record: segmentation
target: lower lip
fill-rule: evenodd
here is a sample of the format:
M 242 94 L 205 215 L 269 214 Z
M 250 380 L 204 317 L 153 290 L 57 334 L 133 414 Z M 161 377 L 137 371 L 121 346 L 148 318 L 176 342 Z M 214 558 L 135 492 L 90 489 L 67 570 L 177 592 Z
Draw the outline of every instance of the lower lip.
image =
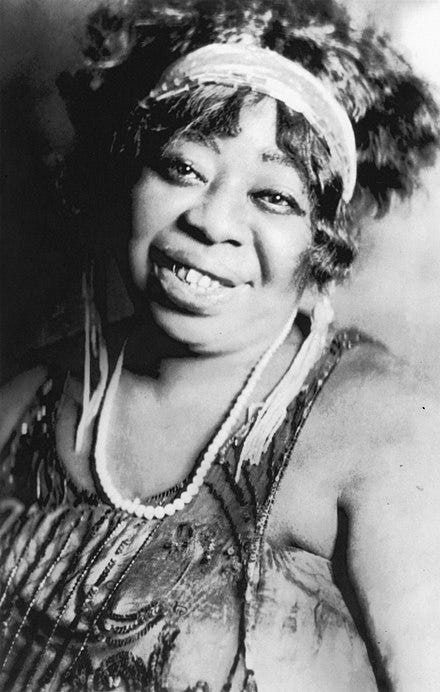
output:
M 245 290 L 249 286 L 245 283 L 234 287 L 230 287 L 221 285 L 215 288 L 201 289 L 196 285 L 190 284 L 178 278 L 171 269 L 161 266 L 155 265 L 154 274 L 156 280 L 166 297 L 170 301 L 176 306 L 193 313 L 198 314 L 210 314 L 218 305 L 219 307 L 229 300 L 236 297 Z

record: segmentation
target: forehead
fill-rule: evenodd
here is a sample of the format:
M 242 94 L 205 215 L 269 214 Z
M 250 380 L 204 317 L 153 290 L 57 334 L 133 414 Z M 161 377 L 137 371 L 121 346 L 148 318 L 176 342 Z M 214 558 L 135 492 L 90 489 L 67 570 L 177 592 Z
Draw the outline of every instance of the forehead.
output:
M 260 102 L 253 104 L 244 104 L 239 115 L 238 124 L 239 134 L 243 134 L 253 144 L 256 149 L 273 148 L 277 148 L 277 109 L 276 102 L 268 97 L 264 97 Z
M 227 127 L 223 126 L 219 128 L 214 127 L 210 128 L 205 122 L 192 121 L 187 124 L 182 128 L 177 129 L 170 139 L 174 141 L 178 140 L 199 142 L 218 152 L 219 148 L 218 143 L 223 140 L 232 139 L 248 140 L 248 144 L 255 149 L 262 149 L 268 146 L 276 147 L 277 129 L 277 113 L 276 102 L 265 96 L 259 103 L 244 104 L 238 114 L 237 121 L 234 126 Z
M 269 97 L 264 97 L 260 102 L 243 105 L 238 115 L 236 126 L 230 130 L 209 130 L 203 124 L 201 128 L 198 123 L 190 123 L 183 128 L 177 130 L 168 140 L 165 146 L 171 143 L 186 142 L 193 142 L 201 144 L 219 154 L 224 148 L 225 143 L 232 142 L 232 146 L 236 143 L 235 149 L 242 148 L 248 154 L 254 154 L 265 162 L 281 163 L 293 168 L 298 168 L 298 161 L 294 154 L 289 155 L 279 147 L 277 133 L 278 122 L 277 113 L 277 103 Z

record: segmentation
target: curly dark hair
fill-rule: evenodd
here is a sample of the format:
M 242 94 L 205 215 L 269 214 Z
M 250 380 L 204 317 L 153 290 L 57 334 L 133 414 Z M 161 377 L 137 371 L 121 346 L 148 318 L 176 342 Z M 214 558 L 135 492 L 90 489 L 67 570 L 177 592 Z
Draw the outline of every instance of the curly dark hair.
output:
M 164 69 L 179 57 L 209 43 L 233 41 L 244 34 L 250 34 L 256 46 L 267 47 L 301 64 L 323 81 L 346 110 L 354 128 L 358 157 L 358 173 L 355 194 L 349 205 L 341 201 L 341 178 L 331 172 L 329 156 L 304 118 L 278 103 L 278 145 L 296 158 L 306 171 L 313 201 L 313 242 L 309 257 L 309 280 L 321 287 L 331 280 L 344 278 L 356 254 L 358 221 L 373 208 L 378 216 L 388 211 L 393 192 L 402 198 L 411 194 L 418 181 L 420 169 L 432 162 L 440 141 L 437 107 L 424 81 L 415 76 L 407 62 L 391 47 L 389 38 L 368 27 L 360 33 L 351 27 L 346 10 L 331 0 L 174 0 L 136 1 L 122 14 L 113 14 L 103 6 L 90 17 L 84 49 L 86 67 L 73 76 L 64 75 L 58 82 L 77 132 L 77 146 L 69 163 L 83 181 L 82 206 L 88 205 L 95 226 L 97 209 L 112 205 L 111 217 L 128 226 L 128 219 L 113 211 L 127 203 L 127 195 L 155 151 L 178 130 L 192 125 L 216 133 L 233 134 L 241 105 L 248 95 L 243 89 L 235 94 L 220 89 L 203 87 L 185 96 L 166 101 L 166 107 L 151 102 L 146 109 L 138 105 L 155 85 Z

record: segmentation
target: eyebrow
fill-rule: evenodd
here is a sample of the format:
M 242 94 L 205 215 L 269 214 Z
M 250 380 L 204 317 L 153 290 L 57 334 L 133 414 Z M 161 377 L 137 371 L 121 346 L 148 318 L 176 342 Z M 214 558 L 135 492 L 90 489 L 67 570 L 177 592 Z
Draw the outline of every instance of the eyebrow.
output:
M 205 134 L 201 131 L 195 128 L 188 128 L 188 129 L 180 131 L 170 138 L 164 148 L 166 148 L 181 141 L 184 142 L 190 142 L 201 143 L 213 151 L 217 154 L 220 154 L 220 150 L 216 141 L 215 138 Z
M 280 164 L 295 169 L 299 173 L 298 169 L 298 165 L 294 158 L 282 153 L 278 151 L 266 151 L 261 154 L 261 159 L 265 162 L 271 162 Z

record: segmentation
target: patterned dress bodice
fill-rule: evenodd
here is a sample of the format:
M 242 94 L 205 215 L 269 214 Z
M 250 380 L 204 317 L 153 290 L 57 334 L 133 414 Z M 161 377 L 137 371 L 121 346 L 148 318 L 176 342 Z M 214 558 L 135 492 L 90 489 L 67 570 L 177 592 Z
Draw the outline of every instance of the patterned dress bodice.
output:
M 369 691 L 377 689 L 365 648 L 334 580 L 329 560 L 296 547 L 282 548 L 270 541 L 265 530 L 286 465 L 294 462 L 294 445 L 316 397 L 344 350 L 363 340 L 356 332 L 337 333 L 288 411 L 284 422 L 258 465 L 244 464 L 238 482 L 234 476 L 246 427 L 221 450 L 198 495 L 184 510 L 162 520 L 146 521 L 109 506 L 97 496 L 79 491 L 67 476 L 56 454 L 54 431 L 59 391 L 44 384 L 33 409 L 31 426 L 12 441 L 3 463 L 3 482 L 8 496 L 0 503 L 1 525 L 0 619 L 2 629 L 0 647 L 0 690 L 140 690 L 177 692 L 231 690 Z

